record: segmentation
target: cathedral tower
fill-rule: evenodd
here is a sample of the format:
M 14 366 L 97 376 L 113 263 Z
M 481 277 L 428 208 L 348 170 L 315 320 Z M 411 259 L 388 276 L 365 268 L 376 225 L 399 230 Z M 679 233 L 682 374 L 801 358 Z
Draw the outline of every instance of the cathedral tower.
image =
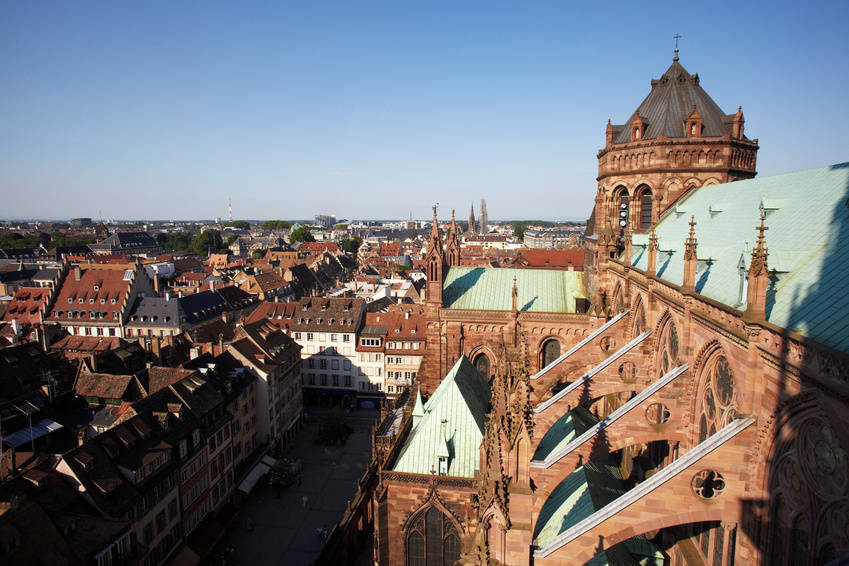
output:
M 677 48 L 672 64 L 659 80 L 651 80 L 651 91 L 624 125 L 607 124 L 605 148 L 598 152 L 598 189 L 594 211 L 594 232 L 599 235 L 606 224 L 611 224 L 618 233 L 626 227 L 637 233 L 645 233 L 665 210 L 693 188 L 755 177 L 758 142 L 745 137 L 742 108 L 735 114 L 725 114 L 700 85 L 699 75 L 689 74 L 680 63 Z

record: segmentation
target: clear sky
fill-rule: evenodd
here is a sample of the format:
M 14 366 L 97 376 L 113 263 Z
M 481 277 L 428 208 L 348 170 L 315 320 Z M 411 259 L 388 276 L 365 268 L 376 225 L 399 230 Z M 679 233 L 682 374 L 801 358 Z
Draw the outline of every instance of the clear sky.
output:
M 672 62 L 675 33 L 680 33 L 680 61 L 727 114 L 743 106 L 747 136 L 760 139 L 759 176 L 849 161 L 849 32 L 849 2 L 577 2 L 389 1 L 217 2 L 211 1 L 67 2 L 7 0 L 0 3 L 0 217 L 136 219 L 201 219 L 227 216 L 227 201 L 232 198 L 234 219 L 293 219 L 328 213 L 346 219 L 428 217 L 436 201 L 442 219 L 455 207 L 461 220 L 485 197 L 490 219 L 589 216 L 596 190 L 597 152 L 603 145 L 606 122 L 624 123 Z

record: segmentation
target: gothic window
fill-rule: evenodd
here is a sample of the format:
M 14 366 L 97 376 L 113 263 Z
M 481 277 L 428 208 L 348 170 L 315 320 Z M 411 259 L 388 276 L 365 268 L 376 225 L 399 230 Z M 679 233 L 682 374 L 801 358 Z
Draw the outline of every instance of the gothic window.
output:
M 640 229 L 647 229 L 651 227 L 652 219 L 652 191 L 647 189 L 642 194 L 641 201 Z
M 674 322 L 670 319 L 661 333 L 659 353 L 659 376 L 664 375 L 676 366 L 679 355 L 679 337 Z
M 491 376 L 490 373 L 490 360 L 486 355 L 481 353 L 474 360 L 474 364 L 479 373 L 485 378 L 489 380 Z
M 560 343 L 556 340 L 548 340 L 543 347 L 543 353 L 542 368 L 546 367 L 557 359 L 560 355 Z
M 647 323 L 645 309 L 643 303 L 640 301 L 636 309 L 635 309 L 633 321 L 632 336 L 636 336 L 640 334 L 645 331 Z
M 447 566 L 452 565 L 460 559 L 460 542 L 456 529 L 450 519 L 435 506 L 431 506 L 425 513 L 420 513 L 415 519 L 407 538 L 407 565 L 412 566 Z
M 736 415 L 738 406 L 735 391 L 735 381 L 728 360 L 724 354 L 718 353 L 709 360 L 705 367 L 702 380 L 702 392 L 700 398 L 700 408 L 702 415 L 700 419 L 700 441 L 703 441 L 732 421 Z

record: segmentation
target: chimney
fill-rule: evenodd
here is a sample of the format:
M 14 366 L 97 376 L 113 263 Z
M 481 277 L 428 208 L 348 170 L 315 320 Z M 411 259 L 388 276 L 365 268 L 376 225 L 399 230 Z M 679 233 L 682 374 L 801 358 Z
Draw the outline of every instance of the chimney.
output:
M 153 279 L 154 287 L 154 291 L 156 296 L 160 296 L 160 283 L 159 278 L 155 271 L 154 270 Z
M 91 368 L 93 373 L 99 373 L 98 370 L 98 363 L 97 354 L 91 354 L 90 356 Z
M 78 264 L 74 269 L 74 276 L 76 281 L 79 281 L 81 278 L 81 270 Z
M 214 280 L 210 280 L 209 284 L 210 290 L 211 292 L 215 292 L 215 280 L 213 279 Z
M 168 302 L 170 299 L 171 294 L 170 291 L 168 292 L 166 292 L 165 295 L 166 302 Z

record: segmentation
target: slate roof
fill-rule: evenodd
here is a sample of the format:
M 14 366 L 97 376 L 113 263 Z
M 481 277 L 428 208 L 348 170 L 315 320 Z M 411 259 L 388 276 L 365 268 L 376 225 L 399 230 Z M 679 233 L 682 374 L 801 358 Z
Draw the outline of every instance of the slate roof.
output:
M 95 244 L 88 246 L 93 250 L 125 251 L 131 253 L 138 251 L 143 251 L 149 248 L 153 248 L 162 252 L 162 248 L 149 233 L 141 231 L 133 232 L 118 232 Z
M 356 332 L 361 323 L 365 305 L 365 299 L 357 298 L 329 298 L 308 297 L 300 299 L 298 308 L 293 317 L 291 328 L 295 331 L 338 332 Z
M 490 407 L 491 391 L 488 383 L 466 356 L 462 356 L 423 407 L 424 416 L 414 418 L 414 423 L 392 468 L 395 471 L 419 474 L 429 474 L 433 470 L 438 470 L 439 454 L 449 454 L 447 476 L 473 478 L 478 471 L 480 466 L 480 444 L 483 437 Z
M 849 280 L 844 276 L 849 270 L 849 253 L 846 245 L 849 241 L 849 162 L 831 166 L 695 189 L 664 214 L 656 226 L 659 247 L 657 265 L 657 276 L 678 285 L 683 283 L 683 252 L 691 217 L 695 218 L 698 266 L 696 277 L 696 291 L 712 299 L 741 310 L 745 309 L 745 297 L 741 297 L 741 267 L 748 269 L 752 249 L 757 239 L 761 213 L 767 212 L 765 242 L 769 252 L 767 264 L 771 274 L 771 282 L 767 295 L 767 321 L 844 352 L 849 352 Z M 632 262 L 639 270 L 647 267 L 646 235 L 635 236 Z
M 497 268 L 463 267 L 451 266 L 443 284 L 443 304 L 446 309 L 498 310 L 507 311 L 512 310 L 512 289 L 515 276 L 518 293 L 518 307 L 519 311 L 540 312 L 554 312 L 575 313 L 575 299 L 581 297 L 584 276 L 582 272 Z
M 216 292 L 210 291 L 203 291 L 194 294 L 177 297 L 172 296 L 167 298 L 151 297 L 138 298 L 130 312 L 127 326 L 136 327 L 153 327 L 172 326 L 176 328 L 196 325 L 216 317 L 220 317 L 221 313 L 231 311 L 230 306 L 224 298 Z M 185 322 L 180 321 L 185 316 Z
M 613 140 L 613 144 L 630 143 L 630 126 L 638 113 L 648 125 L 642 140 L 655 139 L 662 134 L 670 138 L 683 138 L 686 133 L 684 127 L 685 118 L 692 112 L 694 103 L 702 118 L 703 131 L 699 137 L 721 137 L 730 131 L 730 125 L 733 115 L 726 115 L 700 85 L 699 76 L 688 74 L 676 57 L 672 64 L 659 80 L 652 80 L 652 89 L 636 111 L 623 126 L 614 126 L 614 130 L 623 129 Z

